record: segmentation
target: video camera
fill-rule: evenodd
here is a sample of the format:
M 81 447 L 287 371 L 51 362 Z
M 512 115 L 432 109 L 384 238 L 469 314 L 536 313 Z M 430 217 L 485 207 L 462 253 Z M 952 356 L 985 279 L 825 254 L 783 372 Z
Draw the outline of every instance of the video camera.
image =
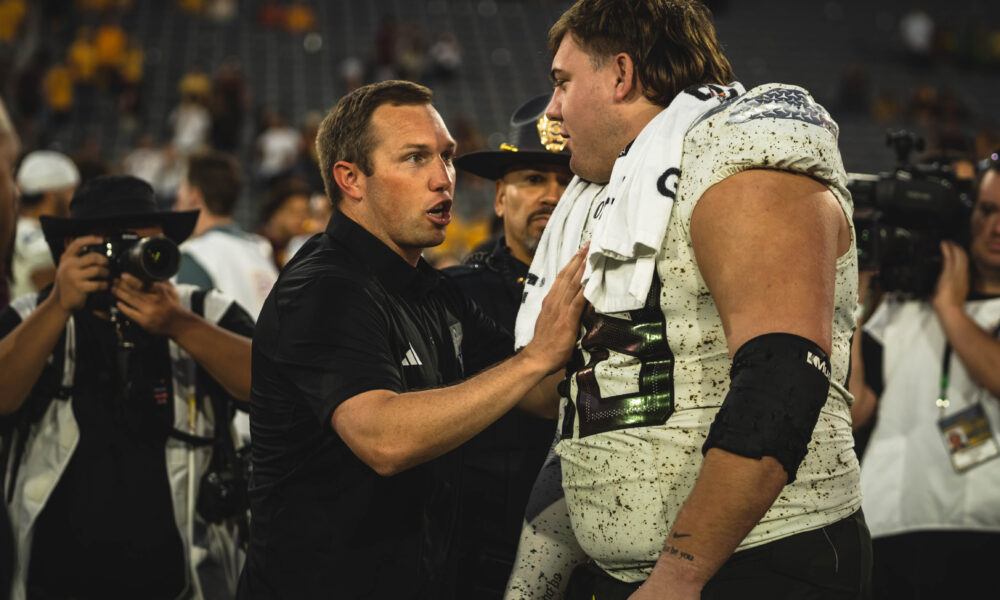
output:
M 859 270 L 879 270 L 878 279 L 885 291 L 896 292 L 912 298 L 928 298 L 934 290 L 942 265 L 940 246 L 941 240 L 951 240 L 965 245 L 973 201 L 973 184 L 956 178 L 951 166 L 938 161 L 916 164 L 909 162 L 914 150 L 923 151 L 924 140 L 916 134 L 906 131 L 889 131 L 885 143 L 897 153 L 895 170 L 876 175 L 849 173 L 847 186 L 853 197 Z
M 167 280 L 178 272 L 180 261 L 180 254 L 176 244 L 168 238 L 160 236 L 141 238 L 133 232 L 122 232 L 106 239 L 104 243 L 84 246 L 80 254 L 95 252 L 106 256 L 109 261 L 110 281 L 125 273 L 130 273 L 145 283 Z M 107 310 L 115 304 L 115 299 L 109 291 L 90 293 L 87 299 L 87 308 L 93 310 Z

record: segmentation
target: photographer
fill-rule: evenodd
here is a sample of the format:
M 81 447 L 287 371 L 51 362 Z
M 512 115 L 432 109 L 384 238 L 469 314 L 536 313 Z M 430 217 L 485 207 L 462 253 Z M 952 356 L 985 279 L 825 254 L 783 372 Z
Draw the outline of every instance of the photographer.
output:
M 854 416 L 878 414 L 862 465 L 863 508 L 873 537 L 875 597 L 911 598 L 971 597 L 993 578 L 996 549 L 1000 544 L 1000 464 L 997 441 L 1000 436 L 1000 234 L 1000 166 L 995 155 L 977 181 L 977 198 L 971 215 L 968 251 L 952 241 L 941 241 L 942 268 L 933 292 L 928 299 L 906 300 L 890 295 L 864 327 L 865 339 L 853 356 L 852 392 L 863 404 Z
M 98 177 L 78 189 L 70 205 L 70 218 L 43 218 L 42 227 L 58 266 L 54 283 L 36 296 L 24 296 L 0 314 L 0 416 L 0 472 L 18 546 L 12 598 L 198 598 L 231 596 L 235 569 L 232 537 L 223 519 L 205 516 L 205 507 L 213 504 L 206 472 L 215 475 L 227 448 L 220 440 L 230 417 L 228 396 L 246 400 L 249 394 L 251 320 L 243 310 L 222 295 L 164 282 L 173 272 L 152 273 L 140 279 L 136 261 L 158 261 L 176 269 L 176 248 L 164 239 L 128 244 L 135 236 L 164 236 L 176 245 L 190 234 L 198 213 L 156 213 L 153 188 L 134 177 Z M 134 260 L 134 248 L 148 248 L 148 256 Z

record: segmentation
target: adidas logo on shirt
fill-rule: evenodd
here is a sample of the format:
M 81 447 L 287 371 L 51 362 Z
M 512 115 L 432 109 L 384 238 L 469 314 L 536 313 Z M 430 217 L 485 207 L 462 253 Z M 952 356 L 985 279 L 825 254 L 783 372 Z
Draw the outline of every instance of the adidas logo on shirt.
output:
M 404 357 L 402 361 L 402 366 L 419 366 L 423 364 L 416 353 L 411 343 L 409 349 Z

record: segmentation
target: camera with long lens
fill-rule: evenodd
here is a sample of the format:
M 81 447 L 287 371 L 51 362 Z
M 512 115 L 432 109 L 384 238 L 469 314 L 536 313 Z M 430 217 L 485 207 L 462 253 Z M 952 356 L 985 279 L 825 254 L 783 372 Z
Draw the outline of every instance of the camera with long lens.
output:
M 913 164 L 910 159 L 913 151 L 923 151 L 923 139 L 910 131 L 888 132 L 886 142 L 896 152 L 896 166 L 893 171 L 876 174 L 848 173 L 848 187 L 852 194 L 855 208 L 854 219 L 856 234 L 859 269 L 878 271 L 878 280 L 884 290 L 912 298 L 928 298 L 934 290 L 942 265 L 940 246 L 941 240 L 951 240 L 964 245 L 968 236 L 968 225 L 973 203 L 973 187 L 971 182 L 958 179 L 950 165 L 940 161 Z
M 123 232 L 105 239 L 104 243 L 85 246 L 80 253 L 96 252 L 108 257 L 109 280 L 115 279 L 123 273 L 129 273 L 146 283 L 167 280 L 178 272 L 180 261 L 180 254 L 176 244 L 168 238 L 160 236 L 140 237 L 132 232 Z M 109 310 L 115 303 L 115 298 L 108 290 L 88 294 L 86 308 L 93 310 Z

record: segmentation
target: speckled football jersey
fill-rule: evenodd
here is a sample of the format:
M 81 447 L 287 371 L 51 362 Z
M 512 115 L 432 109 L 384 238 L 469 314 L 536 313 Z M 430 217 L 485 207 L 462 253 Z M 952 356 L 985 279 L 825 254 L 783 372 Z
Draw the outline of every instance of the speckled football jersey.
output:
M 657 275 L 644 308 L 624 313 L 600 314 L 591 308 L 586 312 L 569 383 L 570 398 L 557 451 L 561 459 L 566 500 L 576 538 L 587 554 L 620 580 L 644 580 L 659 555 L 674 518 L 692 490 L 702 463 L 701 449 L 714 418 L 728 391 L 731 362 L 719 313 L 696 265 L 690 234 L 691 216 L 698 200 L 709 187 L 745 169 L 766 168 L 804 174 L 825 184 L 837 198 L 850 224 L 853 211 L 837 143 L 837 127 L 827 112 L 799 87 L 772 84 L 760 86 L 706 114 L 687 131 L 676 196 L 664 242 L 657 259 Z M 857 265 L 851 228 L 852 248 L 837 260 L 830 389 L 805 458 L 793 483 L 785 487 L 769 511 L 739 546 L 744 549 L 835 522 L 860 508 L 859 467 L 853 447 L 849 410 L 851 398 L 846 389 L 857 288 Z M 587 222 L 583 239 L 589 239 L 593 223 Z

